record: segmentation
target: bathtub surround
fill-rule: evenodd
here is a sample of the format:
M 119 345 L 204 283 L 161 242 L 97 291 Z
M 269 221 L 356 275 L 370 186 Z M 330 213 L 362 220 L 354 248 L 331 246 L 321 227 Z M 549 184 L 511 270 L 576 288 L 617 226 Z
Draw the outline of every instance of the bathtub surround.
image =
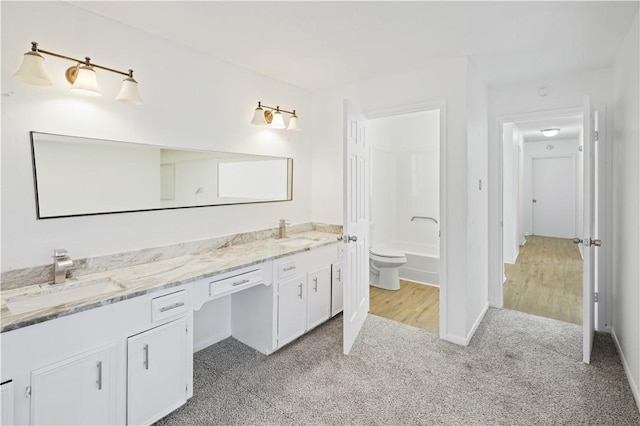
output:
M 341 315 L 273 355 L 266 357 L 230 338 L 194 355 L 194 397 L 184 406 L 158 422 L 158 426 L 225 424 L 325 425 L 330 424 L 455 424 L 476 425 L 499 424 L 586 424 L 631 425 L 640 423 L 640 418 L 611 338 L 602 334 L 596 334 L 592 365 L 581 363 L 581 332 L 578 326 L 507 310 L 490 309 L 468 348 L 464 348 L 442 341 L 426 331 L 369 314 L 350 356 L 342 356 Z
M 278 228 L 271 228 L 262 230 L 187 242 L 120 253 L 89 258 L 73 259 L 74 265 L 68 277 L 80 277 L 91 274 L 153 262 L 189 255 L 198 255 L 220 249 L 278 237 Z M 3 272 L 0 284 L 0 289 L 4 291 L 31 285 L 49 282 L 53 281 L 53 268 L 52 263 L 36 267 L 7 271 Z M 287 231 L 293 236 L 300 233 L 313 231 L 337 234 L 342 234 L 342 226 L 316 223 L 306 223 L 289 226 Z M 69 254 L 73 257 L 73 253 Z

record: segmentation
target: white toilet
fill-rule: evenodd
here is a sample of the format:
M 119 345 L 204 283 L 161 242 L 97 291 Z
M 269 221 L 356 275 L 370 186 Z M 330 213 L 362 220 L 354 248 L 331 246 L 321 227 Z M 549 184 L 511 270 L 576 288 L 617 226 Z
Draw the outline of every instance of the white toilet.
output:
M 383 246 L 374 246 L 369 249 L 370 259 L 370 285 L 388 290 L 400 290 L 399 273 L 399 268 L 407 262 L 406 256 L 402 252 Z

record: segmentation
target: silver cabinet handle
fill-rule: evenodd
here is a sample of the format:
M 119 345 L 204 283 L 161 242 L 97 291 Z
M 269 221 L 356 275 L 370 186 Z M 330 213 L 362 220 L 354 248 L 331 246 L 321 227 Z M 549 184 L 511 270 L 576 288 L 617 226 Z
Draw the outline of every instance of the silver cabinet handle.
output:
M 150 345 L 146 344 L 143 346 L 144 356 L 144 362 L 145 370 L 148 370 L 149 368 L 149 346 Z
M 160 307 L 160 312 L 165 312 L 179 307 L 184 306 L 184 302 L 178 302 L 172 305 L 168 305 L 161 308 Z
M 316 276 L 314 279 L 313 277 L 314 285 L 314 291 L 317 292 L 318 284 L 318 279 Z
M 294 266 L 290 266 L 290 267 L 283 268 L 283 271 L 288 271 L 296 269 L 296 268 L 295 264 Z
M 102 390 L 102 361 L 98 361 L 96 365 L 97 371 L 97 380 L 96 382 L 98 390 Z
M 299 289 L 299 293 L 298 296 L 301 300 L 303 296 L 302 284 L 300 284 L 298 285 Z
M 236 286 L 248 283 L 249 282 L 251 281 L 249 279 L 245 279 L 240 281 L 239 281 L 232 284 L 234 286 Z

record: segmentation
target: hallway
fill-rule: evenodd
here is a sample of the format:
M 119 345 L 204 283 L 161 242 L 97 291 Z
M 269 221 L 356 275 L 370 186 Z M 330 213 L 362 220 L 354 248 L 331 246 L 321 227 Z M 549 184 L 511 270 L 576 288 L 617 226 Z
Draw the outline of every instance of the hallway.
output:
M 507 278 L 503 287 L 505 308 L 576 324 L 582 324 L 582 259 L 577 246 L 569 239 L 533 236 L 527 236 L 526 244 L 520 247 L 520 253 L 516 264 L 505 264 L 505 274 Z

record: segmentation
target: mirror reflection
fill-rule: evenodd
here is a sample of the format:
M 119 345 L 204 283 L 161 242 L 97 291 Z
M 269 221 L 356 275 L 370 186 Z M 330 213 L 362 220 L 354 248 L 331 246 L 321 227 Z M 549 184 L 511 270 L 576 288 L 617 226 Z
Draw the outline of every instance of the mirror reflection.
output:
M 48 218 L 178 208 L 263 202 L 286 201 L 292 199 L 292 158 L 287 158 L 213 151 L 201 151 L 42 133 L 31 132 L 31 138 L 38 218 Z

